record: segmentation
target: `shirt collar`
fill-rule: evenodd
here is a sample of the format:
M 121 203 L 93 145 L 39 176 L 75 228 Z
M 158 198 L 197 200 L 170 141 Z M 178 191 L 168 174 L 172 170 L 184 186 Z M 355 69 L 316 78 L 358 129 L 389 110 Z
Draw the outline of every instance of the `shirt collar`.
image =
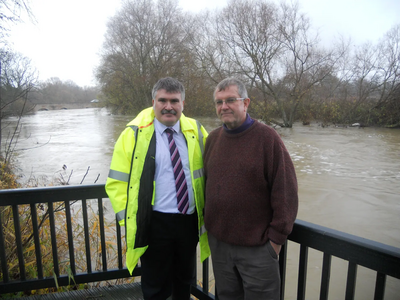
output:
M 168 128 L 172 128 L 174 129 L 176 133 L 180 133 L 181 129 L 180 128 L 180 121 L 178 120 L 176 124 L 174 126 L 170 127 L 165 126 L 165 125 L 160 122 L 159 122 L 155 117 L 153 122 L 155 127 L 155 130 L 161 135 L 166 131 L 164 130 Z

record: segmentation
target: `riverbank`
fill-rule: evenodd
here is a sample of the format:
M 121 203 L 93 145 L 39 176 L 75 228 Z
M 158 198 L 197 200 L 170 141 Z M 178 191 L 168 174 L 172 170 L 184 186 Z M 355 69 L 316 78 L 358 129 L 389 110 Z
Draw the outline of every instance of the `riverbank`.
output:
M 21 187 L 17 180 L 17 176 L 14 173 L 11 166 L 8 164 L 4 162 L 3 158 L 0 157 L 0 190 L 5 189 L 13 189 Z

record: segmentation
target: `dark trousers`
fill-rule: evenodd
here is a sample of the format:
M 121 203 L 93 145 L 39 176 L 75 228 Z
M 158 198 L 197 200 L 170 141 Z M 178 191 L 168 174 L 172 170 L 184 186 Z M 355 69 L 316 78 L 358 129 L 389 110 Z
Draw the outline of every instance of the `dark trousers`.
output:
M 260 299 L 267 300 L 279 300 L 280 296 L 280 280 L 278 256 L 269 241 L 265 244 L 261 246 L 248 247 L 231 245 L 218 240 L 208 232 L 208 237 L 211 253 L 214 275 L 216 282 L 217 293 L 220 300 L 256 300 Z
M 172 299 L 177 300 L 190 300 L 190 285 L 196 283 L 196 248 L 198 241 L 198 229 L 197 214 L 188 215 L 160 213 L 154 211 L 152 215 L 150 235 L 149 238 L 149 247 L 141 258 L 142 273 L 141 280 L 143 295 L 145 300 L 164 300 L 172 295 Z

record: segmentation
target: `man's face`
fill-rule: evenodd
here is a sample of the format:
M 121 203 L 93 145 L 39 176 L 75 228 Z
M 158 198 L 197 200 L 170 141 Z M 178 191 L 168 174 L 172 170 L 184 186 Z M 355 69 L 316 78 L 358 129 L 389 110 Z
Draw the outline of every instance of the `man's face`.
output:
M 163 124 L 168 127 L 175 125 L 180 118 L 183 110 L 184 105 L 184 101 L 181 100 L 181 93 L 167 93 L 165 89 L 162 89 L 157 91 L 155 99 L 152 100 L 153 108 L 157 120 Z
M 234 101 L 232 104 L 228 104 L 224 101 L 221 105 L 216 105 L 216 111 L 217 115 L 221 120 L 229 129 L 233 129 L 237 128 L 245 122 L 246 116 L 248 106 L 250 102 L 250 98 L 245 98 L 247 99 Z M 215 92 L 215 101 L 220 100 L 225 100 L 231 98 L 240 98 L 238 91 L 237 85 L 232 85 L 222 91 Z

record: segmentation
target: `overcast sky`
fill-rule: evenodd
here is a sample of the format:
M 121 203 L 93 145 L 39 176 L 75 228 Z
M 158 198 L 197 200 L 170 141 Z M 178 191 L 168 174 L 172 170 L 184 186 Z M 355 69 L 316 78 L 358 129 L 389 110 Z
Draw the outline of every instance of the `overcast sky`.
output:
M 95 84 L 93 71 L 99 62 L 99 53 L 103 43 L 107 20 L 114 15 L 120 5 L 120 1 L 114 0 L 31 0 L 31 9 L 37 21 L 35 25 L 28 21 L 13 27 L 11 34 L 12 49 L 31 59 L 33 65 L 38 70 L 40 80 L 46 80 L 52 77 L 57 77 L 64 81 L 71 80 L 80 86 L 90 86 Z M 309 16 L 314 27 L 319 28 L 324 43 L 328 42 L 333 37 L 341 34 L 352 38 L 355 44 L 359 44 L 369 41 L 375 42 L 382 38 L 386 32 L 396 24 L 400 24 L 400 0 L 299 0 L 301 10 Z M 180 4 L 183 9 L 197 12 L 204 8 L 214 9 L 223 7 L 228 0 L 203 0 L 199 1 L 187 0 L 180 0 Z

